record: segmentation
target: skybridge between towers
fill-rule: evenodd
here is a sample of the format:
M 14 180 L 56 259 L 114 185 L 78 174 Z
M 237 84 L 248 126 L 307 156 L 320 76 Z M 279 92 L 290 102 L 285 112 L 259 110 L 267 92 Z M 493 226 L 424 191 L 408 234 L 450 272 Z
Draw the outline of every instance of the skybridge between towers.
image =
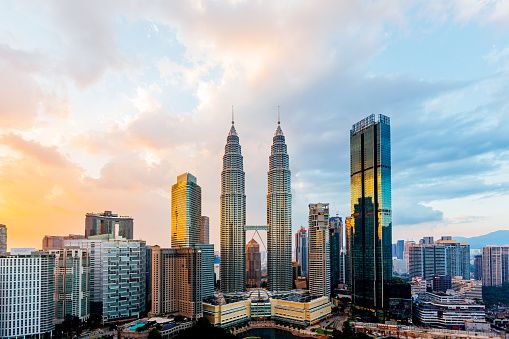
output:
M 268 229 L 268 225 L 246 225 L 245 228 L 246 231 L 267 231 Z
M 246 225 L 245 227 L 245 231 L 255 231 L 255 232 L 252 237 L 253 240 L 256 234 L 258 237 L 262 244 L 265 251 L 267 251 L 267 248 L 263 240 L 258 231 L 268 231 L 268 225 Z

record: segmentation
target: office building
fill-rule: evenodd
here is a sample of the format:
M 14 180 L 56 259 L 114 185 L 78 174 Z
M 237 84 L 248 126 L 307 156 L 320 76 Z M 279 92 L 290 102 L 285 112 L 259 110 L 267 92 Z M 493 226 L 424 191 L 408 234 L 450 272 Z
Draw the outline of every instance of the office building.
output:
M 194 246 L 196 249 L 201 251 L 201 287 L 202 291 L 201 294 L 202 299 L 207 298 L 214 295 L 215 286 L 214 281 L 214 244 L 198 244 Z
M 302 226 L 295 235 L 295 252 L 296 260 L 298 267 L 298 275 L 304 277 L 308 277 L 308 237 L 307 230 Z
M 311 294 L 329 297 L 331 292 L 331 280 L 329 230 L 329 203 L 317 203 L 315 204 L 309 204 L 309 290 Z
M 87 239 L 64 240 L 64 247 L 77 247 L 87 249 L 90 257 L 90 289 L 91 313 L 97 313 L 102 314 L 103 323 L 132 317 L 140 317 L 146 310 L 145 296 L 146 292 L 145 282 L 146 258 L 146 245 L 145 241 L 99 236 L 93 236 Z
M 433 279 L 435 275 L 461 276 L 465 279 L 470 279 L 470 246 L 445 237 L 434 242 L 432 237 L 425 237 L 419 243 L 408 247 L 409 255 L 409 271 L 410 277 L 415 277 L 419 276 L 427 280 Z
M 0 256 L 4 256 L 7 255 L 7 229 L 6 225 L 0 224 Z
M 482 261 L 482 280 L 483 286 L 500 286 L 509 281 L 509 245 L 497 246 L 490 245 L 483 248 Z
M 352 217 L 346 217 L 345 220 L 345 282 L 350 289 L 350 291 L 353 285 L 352 278 L 353 280 L 352 269 L 352 232 L 353 234 L 352 225 Z
M 464 280 L 459 277 L 455 277 L 452 281 L 452 289 L 460 296 L 466 299 L 476 300 L 482 302 L 482 282 L 479 280 Z
M 481 323 L 485 323 L 485 306 L 477 303 L 473 300 L 465 299 L 457 295 L 449 295 L 442 293 L 425 292 L 424 294 L 420 295 L 415 306 L 416 310 L 415 314 L 419 323 L 425 326 L 444 328 L 464 329 L 466 322 L 471 321 Z
M 246 246 L 246 260 L 247 282 L 247 287 L 252 288 L 256 287 L 260 287 L 261 281 L 261 257 L 259 245 L 254 239 L 251 239 Z
M 202 250 L 197 248 L 189 247 L 184 247 L 167 249 L 161 248 L 157 245 L 152 247 L 152 308 L 151 313 L 154 315 L 176 313 L 194 320 L 202 316 L 202 272 Z
M 221 175 L 220 218 L 220 245 L 221 243 L 220 287 L 221 291 L 225 293 L 245 291 L 245 274 L 246 270 L 245 249 L 246 202 L 245 189 L 245 174 L 243 168 L 243 158 L 239 141 L 239 137 L 235 129 L 232 117 L 232 125 L 228 134 L 223 157 L 223 163 Z
M 410 250 L 409 248 L 414 245 L 415 245 L 415 241 L 411 240 L 413 241 L 405 241 L 404 246 L 403 258 L 405 265 L 406 269 L 405 269 L 408 274 L 409 271 L 409 256 Z
M 285 138 L 280 125 L 279 121 L 273 137 L 273 143 L 271 147 L 271 154 L 269 160 L 267 206 L 267 222 L 268 228 L 267 235 L 268 251 L 267 255 L 268 283 L 269 290 L 274 291 L 288 291 L 292 289 L 292 250 L 291 246 L 292 210 L 291 179 L 291 175 L 289 167 L 289 159 Z
M 177 183 L 172 186 L 171 215 L 171 244 L 172 248 L 193 246 L 199 242 L 199 226 L 201 214 L 201 188 L 197 183 L 196 177 L 189 173 L 185 173 L 177 176 Z
M 55 308 L 54 303 L 55 281 L 55 256 L 46 252 L 22 252 L 13 255 L 14 249 L 10 256 L 0 257 L 0 338 L 17 338 L 50 336 L 54 328 L 54 316 Z
M 352 298 L 355 305 L 374 310 L 381 310 L 387 306 L 383 304 L 386 299 L 384 287 L 392 278 L 392 219 L 391 196 L 391 159 L 390 118 L 381 114 L 377 116 L 373 114 L 353 125 L 350 134 L 351 168 L 351 218 L 350 233 Z
M 151 311 L 152 307 L 151 302 L 152 304 L 152 250 L 152 246 L 148 245 L 146 245 L 145 268 L 145 290 L 146 288 L 145 297 L 145 306 L 146 304 L 145 310 L 147 313 Z
M 55 301 L 55 323 L 62 323 L 68 315 L 77 317 L 82 321 L 86 321 L 90 313 L 90 286 L 89 282 L 90 276 L 90 262 L 88 250 L 77 247 L 69 247 L 63 248 L 63 245 L 61 249 L 52 250 L 48 251 L 55 256 Z
M 477 280 L 482 280 L 482 255 L 480 254 L 474 256 L 474 279 Z
M 395 252 L 397 259 L 398 259 L 402 260 L 404 255 L 404 245 L 405 241 L 403 240 L 398 240 L 395 245 L 396 245 L 396 254 Z
M 209 217 L 207 216 L 200 216 L 199 223 L 199 240 L 198 242 L 202 244 L 209 244 Z
M 432 288 L 433 292 L 440 292 L 444 293 L 448 290 L 452 289 L 452 281 L 451 276 L 447 275 L 434 275 L 432 279 Z
M 466 280 L 470 279 L 470 245 L 453 240 L 451 236 L 443 236 L 441 239 L 434 242 L 438 245 L 444 245 L 446 249 L 446 266 L 447 274 L 452 277 L 459 276 Z
M 345 284 L 345 255 L 343 245 L 343 223 L 342 218 L 336 215 L 336 217 L 329 217 L 329 231 L 330 253 L 330 261 L 331 283 L 331 291 L 338 287 L 339 284 Z
M 111 211 L 106 211 L 103 213 L 87 213 L 85 220 L 85 237 L 88 238 L 92 236 L 103 235 L 109 235 L 113 237 L 118 235 L 126 239 L 133 239 L 133 218 L 128 216 L 121 216 Z
M 85 235 L 76 235 L 70 234 L 67 236 L 50 236 L 48 235 L 44 236 L 42 243 L 42 249 L 45 251 L 62 249 L 64 246 L 64 241 L 66 240 L 79 239 L 85 239 Z

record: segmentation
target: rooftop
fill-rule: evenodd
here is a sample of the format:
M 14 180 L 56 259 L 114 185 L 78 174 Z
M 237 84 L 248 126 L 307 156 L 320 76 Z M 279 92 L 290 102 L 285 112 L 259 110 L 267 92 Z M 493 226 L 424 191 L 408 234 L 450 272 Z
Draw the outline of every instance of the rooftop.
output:
M 352 125 L 351 134 L 352 135 L 357 133 L 377 123 L 381 123 L 385 124 L 390 125 L 390 119 L 389 117 L 382 114 L 374 115 L 376 114 L 372 114 L 367 117 Z

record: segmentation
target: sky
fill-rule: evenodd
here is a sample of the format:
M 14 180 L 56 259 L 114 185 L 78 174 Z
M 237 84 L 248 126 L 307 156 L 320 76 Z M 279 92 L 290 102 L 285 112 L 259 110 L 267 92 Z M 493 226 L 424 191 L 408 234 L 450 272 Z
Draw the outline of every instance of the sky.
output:
M 426 235 L 452 235 L 471 236 L 509 227 L 505 211 L 509 201 L 509 1 L 486 0 L 360 1 L 12 1 L 0 1 L 0 222 L 8 226 L 8 247 L 40 247 L 44 235 L 83 234 L 85 213 L 109 210 L 134 217 L 134 237 L 163 247 L 170 244 L 170 191 L 178 173 L 193 172 L 202 188 L 202 214 L 210 217 L 211 239 L 219 250 L 219 202 L 222 156 L 234 105 L 236 127 L 242 147 L 246 176 L 247 224 L 265 224 L 268 159 L 280 105 L 282 127 L 286 137 L 292 174 L 293 229 L 307 224 L 308 203 L 330 202 L 331 214 L 349 215 L 349 130 L 354 123 L 371 114 L 383 113 L 391 118 L 393 239 L 418 239 Z

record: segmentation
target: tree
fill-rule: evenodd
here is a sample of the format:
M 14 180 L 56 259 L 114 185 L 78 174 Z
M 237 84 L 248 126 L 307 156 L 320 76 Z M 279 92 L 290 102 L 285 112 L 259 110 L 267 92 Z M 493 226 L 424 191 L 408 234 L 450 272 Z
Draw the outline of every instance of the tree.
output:
M 155 328 L 151 329 L 148 335 L 148 339 L 161 339 L 163 338 L 160 332 Z

